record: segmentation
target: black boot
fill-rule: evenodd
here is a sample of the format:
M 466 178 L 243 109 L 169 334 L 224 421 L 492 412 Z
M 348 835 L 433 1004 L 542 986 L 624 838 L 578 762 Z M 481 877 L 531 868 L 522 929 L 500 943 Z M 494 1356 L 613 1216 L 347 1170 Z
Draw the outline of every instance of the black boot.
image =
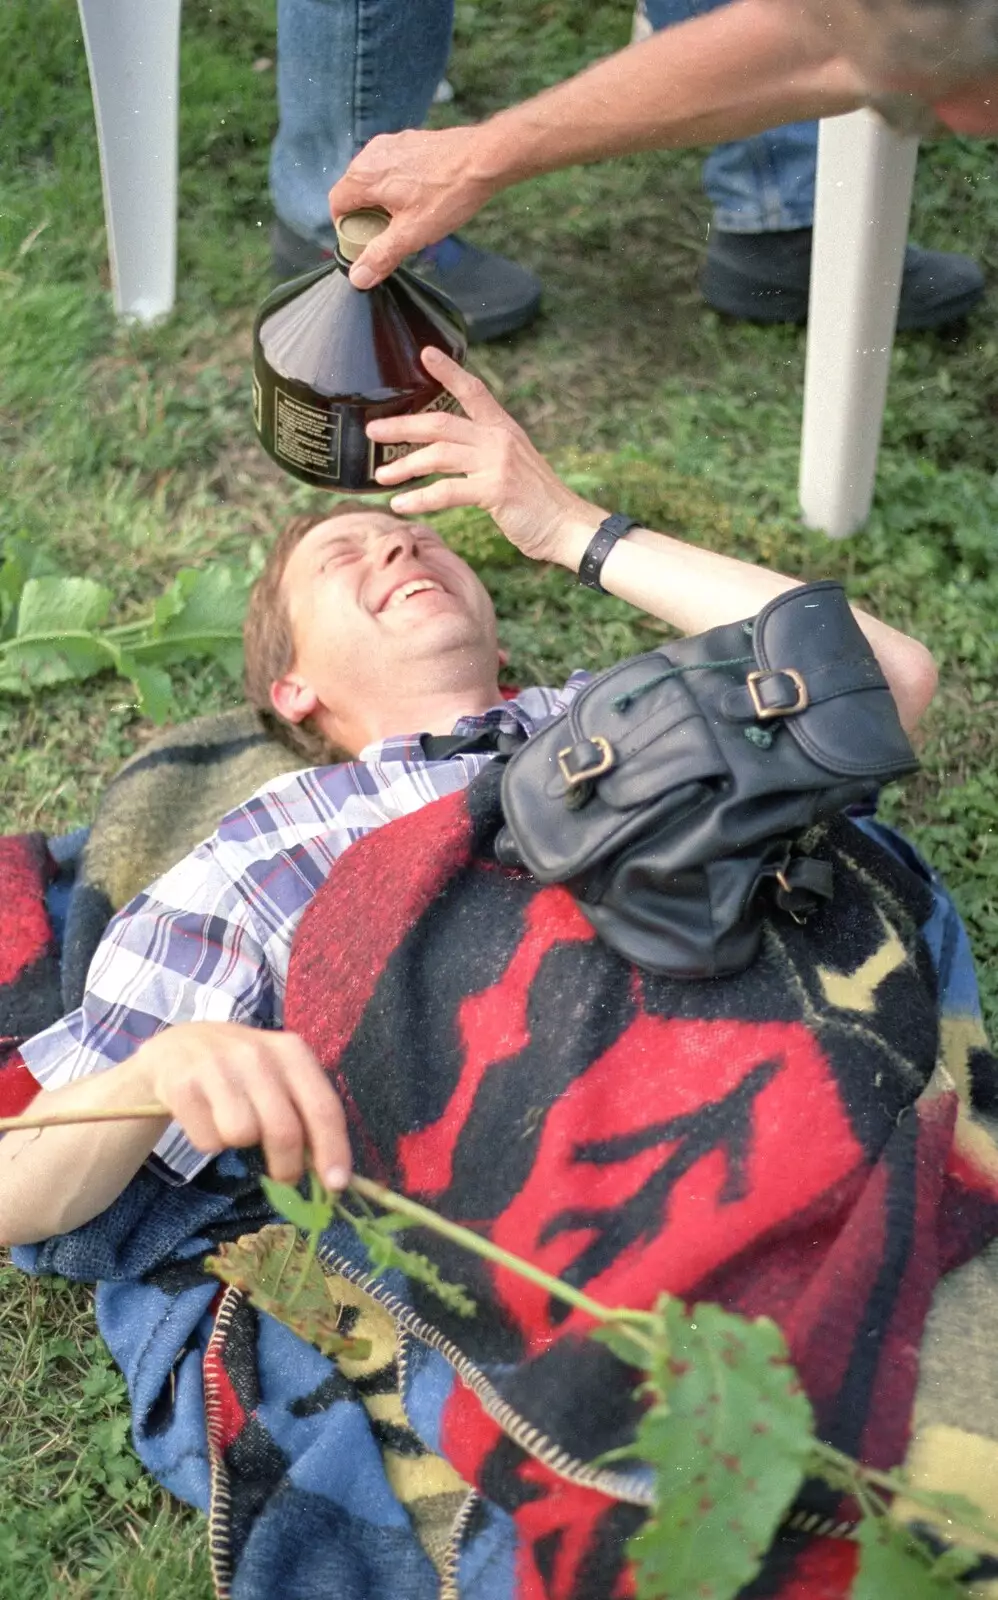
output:
M 742 234 L 711 230 L 707 260 L 700 279 L 703 296 L 711 307 L 732 316 L 761 323 L 806 323 L 807 317 L 812 238 L 812 229 Z M 976 263 L 968 257 L 908 245 L 905 256 L 897 326 L 899 330 L 928 329 L 951 323 L 967 315 L 979 303 L 984 291 L 984 277 Z

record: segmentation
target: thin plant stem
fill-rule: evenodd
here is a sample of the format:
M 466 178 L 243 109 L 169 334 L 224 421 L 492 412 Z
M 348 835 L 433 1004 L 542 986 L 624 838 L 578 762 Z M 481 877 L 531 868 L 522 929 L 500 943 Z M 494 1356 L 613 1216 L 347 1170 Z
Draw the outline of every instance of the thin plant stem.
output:
M 492 1243 L 471 1230 L 449 1221 L 433 1211 L 368 1179 L 354 1174 L 349 1183 L 350 1190 L 431 1229 L 483 1258 L 512 1271 L 534 1283 L 556 1298 L 601 1322 L 626 1323 L 633 1338 L 654 1356 L 657 1350 L 652 1341 L 641 1334 L 635 1323 L 651 1324 L 655 1320 L 650 1313 L 607 1307 L 532 1264 Z
M 84 1109 L 62 1112 L 32 1112 L 31 1107 L 20 1115 L 0 1118 L 0 1133 L 12 1131 L 71 1125 L 77 1123 L 89 1123 L 147 1119 L 168 1117 L 172 1114 L 166 1106 L 153 1103 L 125 1108 L 107 1107 Z
M 905 1480 L 899 1473 L 880 1470 L 858 1461 L 816 1437 L 812 1443 L 812 1455 L 819 1474 L 822 1461 L 833 1469 L 838 1482 L 845 1476 L 864 1510 L 868 1510 L 872 1498 L 880 1499 L 877 1490 L 892 1497 L 903 1498 L 923 1507 L 937 1517 L 946 1517 L 968 1533 L 991 1542 L 996 1535 L 985 1527 L 963 1522 L 959 1514 L 951 1515 L 931 1491 L 923 1490 Z M 982 1524 L 987 1520 L 983 1513 L 978 1512 Z M 881 1513 L 886 1509 L 881 1504 Z

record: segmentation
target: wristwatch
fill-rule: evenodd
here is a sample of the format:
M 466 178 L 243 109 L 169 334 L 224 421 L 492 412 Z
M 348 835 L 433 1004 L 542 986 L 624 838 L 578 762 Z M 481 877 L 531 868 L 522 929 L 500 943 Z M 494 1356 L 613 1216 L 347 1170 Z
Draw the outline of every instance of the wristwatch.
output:
M 640 520 L 621 513 L 614 513 L 604 519 L 597 529 L 582 558 L 578 573 L 578 579 L 581 585 L 603 592 L 600 575 L 604 562 L 617 541 L 632 528 L 641 525 Z

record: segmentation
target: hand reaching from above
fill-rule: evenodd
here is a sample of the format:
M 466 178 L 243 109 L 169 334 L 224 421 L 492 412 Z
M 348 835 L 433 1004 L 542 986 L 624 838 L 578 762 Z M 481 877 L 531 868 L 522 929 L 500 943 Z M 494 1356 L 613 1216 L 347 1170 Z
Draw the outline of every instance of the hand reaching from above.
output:
M 334 221 L 354 210 L 379 207 L 390 213 L 391 222 L 352 265 L 349 276 L 356 287 L 367 290 L 379 282 L 411 254 L 444 238 L 474 215 L 497 192 L 498 182 L 476 168 L 477 129 L 470 126 L 436 131 L 412 130 L 373 138 L 355 158 L 330 193 L 329 204 Z
M 191 1022 L 164 1029 L 140 1048 L 130 1064 L 144 1087 L 170 1111 L 197 1150 L 208 1151 L 262 1145 L 269 1174 L 278 1181 L 297 1183 L 304 1170 L 306 1148 L 311 1152 L 312 1165 L 328 1188 L 343 1188 L 350 1173 L 350 1153 L 343 1110 L 329 1080 L 310 1049 L 294 1034 L 259 1029 L 237 1023 Z
M 483 383 L 437 349 L 428 346 L 420 355 L 425 367 L 463 407 L 464 417 L 438 411 L 378 419 L 368 425 L 368 436 L 377 442 L 410 444 L 418 448 L 377 470 L 378 483 L 390 486 L 435 473 L 451 474 L 440 481 L 393 496 L 391 506 L 396 513 L 422 515 L 459 506 L 476 506 L 488 512 L 511 543 L 529 558 L 558 562 L 575 571 L 587 544 L 606 513 L 578 496 L 565 485 Z

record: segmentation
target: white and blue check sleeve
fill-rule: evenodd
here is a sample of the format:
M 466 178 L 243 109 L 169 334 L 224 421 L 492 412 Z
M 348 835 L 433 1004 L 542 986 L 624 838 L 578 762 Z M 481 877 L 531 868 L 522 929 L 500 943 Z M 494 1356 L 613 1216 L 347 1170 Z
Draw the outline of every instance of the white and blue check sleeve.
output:
M 280 1027 L 291 941 L 299 918 L 336 858 L 354 838 L 381 822 L 380 808 L 355 795 L 350 826 L 307 800 L 309 774 L 301 774 L 287 796 L 271 790 L 265 806 L 254 800 L 226 819 L 220 831 L 129 904 L 111 921 L 92 962 L 81 1007 L 21 1047 L 25 1064 L 47 1090 L 120 1063 L 162 1028 L 193 1021 L 236 1022 L 262 1027 Z M 172 1123 L 153 1152 L 176 1177 L 188 1180 L 212 1158 L 193 1149 L 180 1127 Z

